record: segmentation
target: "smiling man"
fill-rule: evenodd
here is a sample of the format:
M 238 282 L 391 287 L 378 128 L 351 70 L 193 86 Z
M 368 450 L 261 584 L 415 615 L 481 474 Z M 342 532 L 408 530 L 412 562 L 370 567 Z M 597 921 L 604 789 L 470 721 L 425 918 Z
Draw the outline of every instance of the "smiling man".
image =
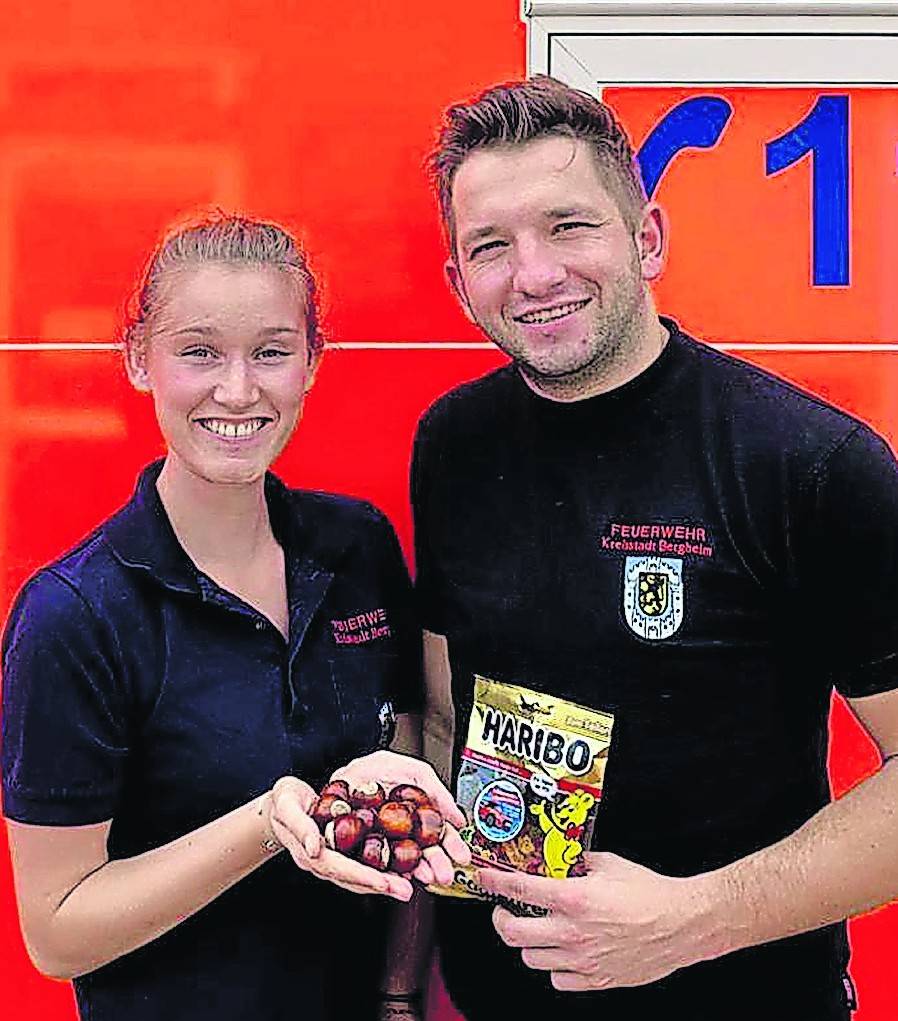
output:
M 577 399 L 611 389 L 637 374 L 657 357 L 668 335 L 654 311 L 644 283 L 661 270 L 663 227 L 658 207 L 650 207 L 643 218 L 636 194 L 618 200 L 603 182 L 596 160 L 586 141 L 563 135 L 548 135 L 515 147 L 484 147 L 472 152 L 457 169 L 451 186 L 455 257 L 447 263 L 448 276 L 467 313 L 517 365 L 535 390 L 555 399 Z
M 545 918 L 516 918 L 502 909 L 450 899 L 438 904 L 443 966 L 449 992 L 469 1021 L 561 1010 L 565 1019 L 847 1019 L 853 1006 L 844 918 L 886 901 L 898 891 L 898 764 L 888 760 L 898 752 L 898 471 L 887 445 L 859 421 L 763 372 L 715 352 L 657 315 L 649 285 L 664 266 L 665 220 L 644 194 L 629 142 L 607 106 L 548 78 L 496 87 L 448 112 L 433 163 L 450 250 L 446 274 L 467 315 L 511 358 L 510 364 L 441 398 L 421 420 L 413 465 L 419 595 L 426 627 L 428 754 L 448 774 L 457 775 L 478 675 L 614 715 L 614 728 L 587 876 L 563 881 L 491 869 L 480 873 L 485 888 L 550 909 Z M 828 708 L 833 687 L 843 693 L 883 753 L 883 769 L 833 804 L 826 776 Z

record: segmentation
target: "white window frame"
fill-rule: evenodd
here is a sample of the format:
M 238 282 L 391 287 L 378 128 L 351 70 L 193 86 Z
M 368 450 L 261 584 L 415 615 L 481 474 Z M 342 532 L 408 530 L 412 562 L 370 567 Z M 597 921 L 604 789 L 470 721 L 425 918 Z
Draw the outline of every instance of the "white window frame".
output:
M 726 3 L 709 0 L 631 0 L 617 3 L 600 0 L 521 0 L 521 16 L 527 27 L 527 75 L 548 74 L 599 98 L 606 87 L 623 86 L 880 87 L 898 87 L 898 2 L 825 0 L 814 3 L 795 3 L 784 0 L 736 0 Z M 835 353 L 898 352 L 898 343 L 721 344 L 729 350 L 775 350 Z
M 528 74 L 549 74 L 598 97 L 606 86 L 623 85 L 689 86 L 694 85 L 739 86 L 898 87 L 898 4 L 891 2 L 841 2 L 794 3 L 783 0 L 721 2 L 641 0 L 611 3 L 598 0 L 522 0 L 521 16 L 528 28 L 527 58 Z

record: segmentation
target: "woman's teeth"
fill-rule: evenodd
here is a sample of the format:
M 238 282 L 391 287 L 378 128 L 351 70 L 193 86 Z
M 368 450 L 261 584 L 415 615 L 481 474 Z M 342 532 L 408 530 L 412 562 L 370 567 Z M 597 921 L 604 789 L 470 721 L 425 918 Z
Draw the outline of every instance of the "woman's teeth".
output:
M 266 424 L 266 418 L 255 418 L 250 420 L 239 422 L 235 422 L 213 419 L 203 419 L 199 420 L 202 427 L 215 434 L 227 438 L 240 438 L 249 436 L 257 432 Z

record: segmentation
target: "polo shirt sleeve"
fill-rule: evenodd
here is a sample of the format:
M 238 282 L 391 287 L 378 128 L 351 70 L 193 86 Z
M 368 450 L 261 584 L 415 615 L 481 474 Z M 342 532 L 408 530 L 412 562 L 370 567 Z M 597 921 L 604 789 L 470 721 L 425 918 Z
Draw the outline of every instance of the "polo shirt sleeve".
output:
M 421 713 L 424 707 L 421 631 L 412 588 L 404 557 L 394 529 L 386 517 L 378 511 L 378 525 L 379 573 L 382 592 L 396 642 L 397 666 L 390 681 L 389 695 L 396 713 Z
M 435 523 L 432 508 L 435 491 L 433 474 L 436 460 L 436 409 L 432 408 L 420 421 L 414 443 L 410 480 L 411 498 L 414 522 L 415 552 L 415 591 L 422 628 L 437 634 L 446 634 L 446 628 L 440 595 L 440 572 L 439 559 L 434 555 L 433 539 Z
M 3 810 L 7 818 L 26 823 L 49 825 L 84 825 L 106 821 L 113 816 L 121 787 L 127 746 L 123 699 L 102 624 L 79 592 L 53 570 L 44 570 L 27 584 L 12 610 L 3 638 L 2 746 Z
M 804 605 L 796 618 L 805 622 L 808 653 L 826 670 L 838 691 L 846 697 L 860 697 L 898 688 L 898 465 L 888 445 L 870 429 L 858 424 L 839 446 L 816 467 L 808 493 L 810 514 L 806 534 L 796 536 L 799 570 L 798 600 Z

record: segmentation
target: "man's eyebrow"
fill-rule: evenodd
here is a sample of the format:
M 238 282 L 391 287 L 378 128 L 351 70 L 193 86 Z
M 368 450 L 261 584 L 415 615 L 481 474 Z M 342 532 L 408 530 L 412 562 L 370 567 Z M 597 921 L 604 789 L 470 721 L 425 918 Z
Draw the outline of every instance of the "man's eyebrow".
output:
M 496 233 L 496 227 L 492 225 L 484 225 L 470 230 L 460 238 L 460 242 L 464 247 L 474 242 L 490 236 Z
M 599 211 L 593 208 L 586 206 L 573 206 L 567 206 L 555 207 L 546 211 L 545 216 L 550 219 L 564 219 L 574 217 L 584 217 L 590 219 L 599 221 L 605 219 Z

